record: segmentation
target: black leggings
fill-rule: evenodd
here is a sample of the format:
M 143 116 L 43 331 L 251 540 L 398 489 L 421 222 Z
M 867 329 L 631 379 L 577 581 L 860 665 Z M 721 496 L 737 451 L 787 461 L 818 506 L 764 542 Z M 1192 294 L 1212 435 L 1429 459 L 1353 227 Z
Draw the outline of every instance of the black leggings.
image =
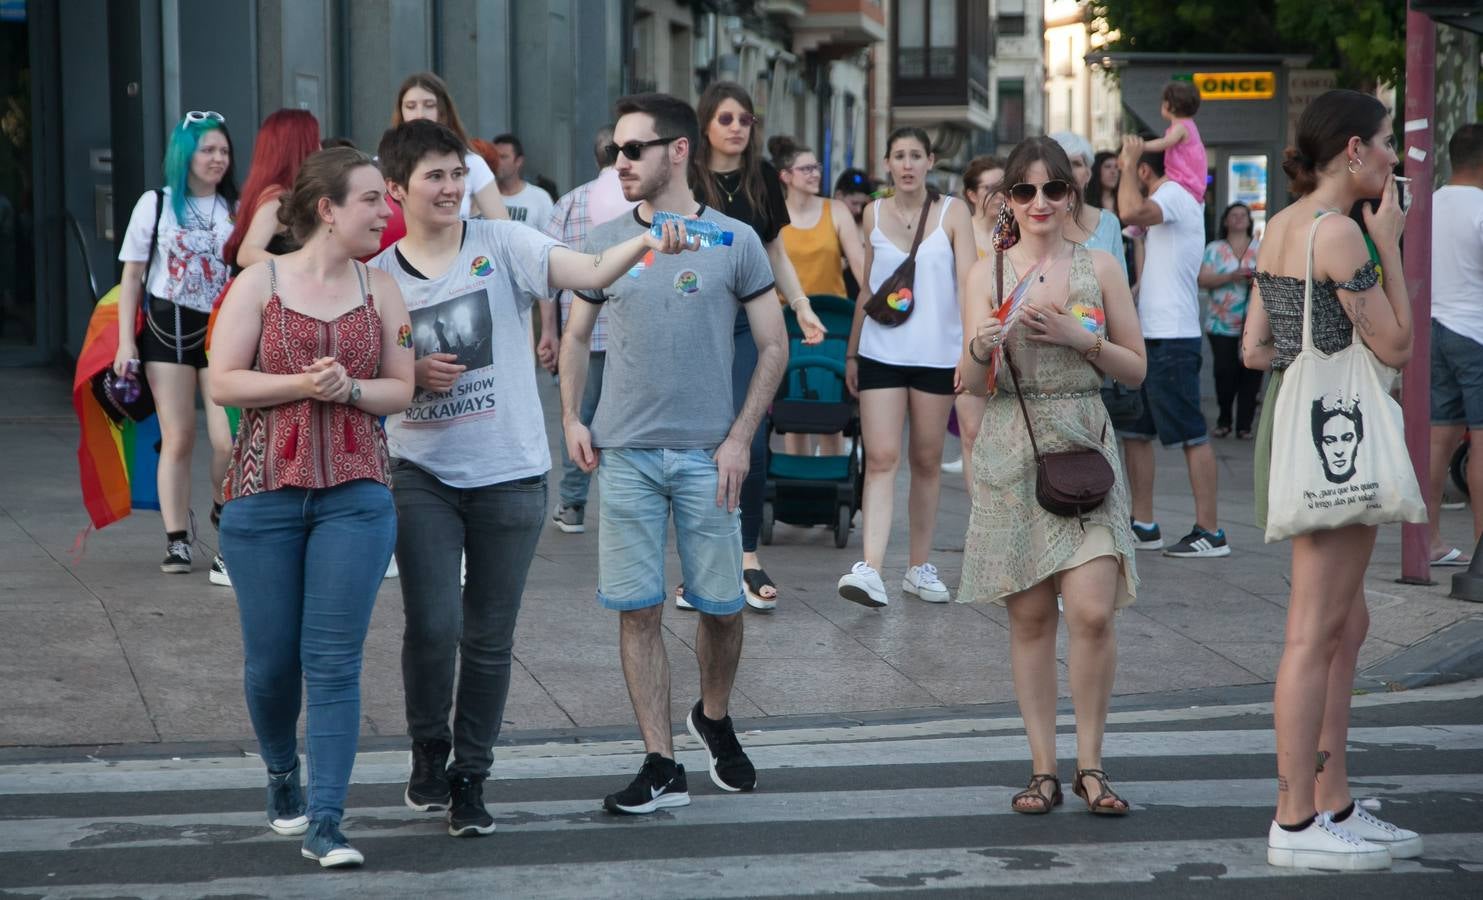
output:
M 1233 405 L 1235 414 L 1234 429 L 1238 432 L 1251 432 L 1253 427 L 1256 397 L 1262 382 L 1262 372 L 1246 368 L 1240 360 L 1240 337 L 1209 334 L 1208 338 L 1212 349 L 1214 378 L 1218 405 L 1217 427 L 1232 427 Z
M 742 548 L 745 553 L 752 553 L 757 550 L 762 520 L 762 511 L 765 495 L 768 418 L 765 414 L 758 425 L 750 446 L 750 465 L 740 491 Z M 732 376 L 734 411 L 739 414 L 744 404 L 750 383 L 758 361 L 756 345 L 744 309 L 738 315 L 734 330 L 735 343 Z

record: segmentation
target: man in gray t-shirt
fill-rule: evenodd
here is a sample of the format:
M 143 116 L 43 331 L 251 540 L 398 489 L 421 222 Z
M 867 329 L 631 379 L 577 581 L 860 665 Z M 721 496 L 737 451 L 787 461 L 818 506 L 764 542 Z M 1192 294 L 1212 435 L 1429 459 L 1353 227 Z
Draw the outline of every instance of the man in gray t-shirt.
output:
M 727 708 L 742 644 L 742 560 L 738 504 L 752 437 L 782 378 L 787 360 L 786 333 L 767 255 L 751 227 L 695 203 L 685 173 L 700 130 L 693 109 L 673 96 L 646 94 L 620 99 L 615 133 L 616 167 L 627 199 L 641 201 L 633 212 L 589 231 L 586 250 L 594 254 L 650 229 L 656 210 L 697 218 L 732 234 L 732 241 L 678 257 L 649 254 L 605 290 L 578 292 L 562 342 L 560 366 L 563 419 L 569 456 L 585 471 L 597 470 L 600 494 L 598 602 L 620 613 L 620 656 L 647 755 L 638 776 L 626 789 L 607 796 L 604 806 L 613 813 L 639 814 L 690 803 L 683 768 L 673 761 L 668 660 L 660 626 L 665 596 L 664 556 L 668 519 L 673 513 L 686 599 L 700 614 L 696 642 L 703 694 L 687 716 L 687 728 L 708 750 L 712 782 L 725 791 L 752 790 L 756 772 L 737 740 Z M 738 308 L 745 309 L 760 356 L 740 413 L 734 413 L 731 384 L 733 330 Z M 607 353 L 602 394 L 590 430 L 579 421 L 592 330 L 599 306 L 606 310 Z

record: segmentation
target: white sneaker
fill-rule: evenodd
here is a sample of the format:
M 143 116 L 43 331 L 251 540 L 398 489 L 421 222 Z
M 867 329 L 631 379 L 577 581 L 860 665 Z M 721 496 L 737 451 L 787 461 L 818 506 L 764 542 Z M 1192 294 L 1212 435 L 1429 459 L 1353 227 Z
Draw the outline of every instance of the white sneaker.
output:
M 850 572 L 839 578 L 838 591 L 843 598 L 870 608 L 879 608 L 887 606 L 889 601 L 881 578 L 878 572 L 863 561 L 855 563 Z
M 399 571 L 395 554 L 390 559 L 383 579 L 399 578 Z
M 223 559 L 220 554 L 215 554 L 208 576 L 209 581 L 212 585 L 231 587 L 231 581 Z
M 1309 826 L 1298 832 L 1283 830 L 1274 819 L 1269 829 L 1267 859 L 1269 865 L 1280 867 L 1337 870 L 1382 870 L 1390 867 L 1391 855 L 1385 847 L 1359 838 L 1342 826 L 1332 822 L 1328 813 L 1320 813 Z
M 685 598 L 683 590 L 683 583 L 676 588 L 674 595 L 675 603 L 677 609 L 687 611 L 695 611 L 696 607 Z
M 952 461 L 942 463 L 940 468 L 942 472 L 952 474 L 962 474 L 964 466 L 964 461 L 961 457 Z
M 1422 837 L 1416 832 L 1401 828 L 1377 818 L 1357 803 L 1350 816 L 1341 823 L 1334 823 L 1359 838 L 1387 849 L 1393 859 L 1407 859 L 1419 856 L 1423 851 Z
M 950 594 L 948 589 L 938 576 L 936 567 L 928 562 L 911 568 L 904 575 L 902 589 L 903 593 L 917 596 L 921 600 L 931 603 L 946 603 L 950 601 Z

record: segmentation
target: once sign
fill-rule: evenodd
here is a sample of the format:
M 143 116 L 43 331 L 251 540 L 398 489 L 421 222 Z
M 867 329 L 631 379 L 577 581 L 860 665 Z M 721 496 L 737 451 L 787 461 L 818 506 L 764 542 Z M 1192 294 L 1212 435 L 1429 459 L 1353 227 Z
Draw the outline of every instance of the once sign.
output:
M 1194 73 L 1188 77 L 1198 89 L 1203 100 L 1261 100 L 1272 99 L 1275 95 L 1276 73 L 1269 72 L 1238 72 Z

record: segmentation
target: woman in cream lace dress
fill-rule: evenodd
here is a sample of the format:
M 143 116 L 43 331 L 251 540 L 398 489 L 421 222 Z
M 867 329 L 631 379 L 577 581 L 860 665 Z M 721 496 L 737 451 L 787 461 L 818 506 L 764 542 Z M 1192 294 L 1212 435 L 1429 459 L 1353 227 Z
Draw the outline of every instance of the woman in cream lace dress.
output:
M 1106 252 L 1089 250 L 1064 238 L 1062 229 L 1078 190 L 1067 155 L 1053 140 L 1039 138 L 1023 141 L 1009 158 L 1004 179 L 1008 201 L 996 232 L 996 246 L 1003 249 L 1005 295 L 1024 298 L 1007 332 L 991 311 L 999 306 L 994 254 L 978 262 L 970 275 L 964 303 L 963 384 L 978 394 L 988 391 L 991 366 L 995 381 L 973 456 L 975 484 L 959 600 L 995 602 L 1008 607 L 1015 688 L 1033 757 L 1031 784 L 1012 801 L 1015 812 L 1044 814 L 1062 801 L 1055 752 L 1057 594 L 1064 598 L 1071 689 L 1077 725 L 1077 770 L 1073 788 L 1094 814 L 1123 815 L 1129 805 L 1114 793 L 1101 766 L 1101 744 L 1115 667 L 1114 610 L 1133 602 L 1137 587 L 1127 488 L 1100 389 L 1104 373 L 1131 387 L 1142 383 L 1146 366 L 1139 323 L 1120 264 Z M 1063 517 L 1044 510 L 1036 500 L 1036 463 L 1024 417 L 1003 353 L 1006 340 L 1041 452 L 1097 447 L 1117 475 L 1105 502 L 1084 517 Z

